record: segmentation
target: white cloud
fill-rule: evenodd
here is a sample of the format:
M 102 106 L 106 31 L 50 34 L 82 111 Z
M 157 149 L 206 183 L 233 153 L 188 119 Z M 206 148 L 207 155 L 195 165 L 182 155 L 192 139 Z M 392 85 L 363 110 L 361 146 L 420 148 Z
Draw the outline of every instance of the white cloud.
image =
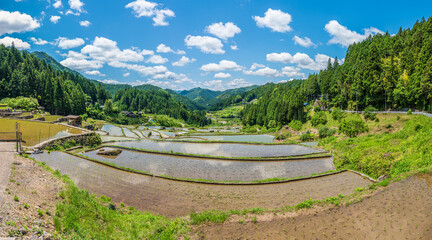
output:
M 226 60 L 222 60 L 218 63 L 211 63 L 204 65 L 200 68 L 202 71 L 211 72 L 217 72 L 230 70 L 235 71 L 241 71 L 242 69 L 243 68 L 236 63 L 237 62 Z
M 237 34 L 241 32 L 241 29 L 233 23 L 231 22 L 224 23 L 220 22 L 218 23 L 214 23 L 211 25 L 206 27 L 206 32 L 210 33 L 220 38 L 221 39 L 226 40 L 229 38 L 235 37 L 233 36 L 236 34 Z
M 50 19 L 51 22 L 55 24 L 57 24 L 61 17 L 59 16 L 51 16 Z
M 229 47 L 233 50 L 239 50 L 237 45 L 232 45 Z
M 225 90 L 225 86 L 221 83 L 223 83 L 222 80 L 209 80 L 211 81 L 206 81 L 202 83 L 202 85 L 212 90 Z
M 290 14 L 282 12 L 281 10 L 274 10 L 270 8 L 266 12 L 264 17 L 254 16 L 253 17 L 253 18 L 256 22 L 257 26 L 263 28 L 263 27 L 267 27 L 271 29 L 276 32 L 280 32 L 282 33 L 292 31 L 292 29 L 289 25 L 292 19 Z
M 102 68 L 103 66 L 103 64 L 101 62 L 94 60 L 79 59 L 73 58 L 68 58 L 60 62 L 62 65 L 77 71 L 87 71 Z
M 202 51 L 204 53 L 219 54 L 223 54 L 226 52 L 221 48 L 223 48 L 223 44 L 222 43 L 219 39 L 211 37 L 205 36 L 194 36 L 188 35 L 185 39 L 185 43 L 187 47 L 191 48 L 192 47 L 196 47 Z
M 294 67 L 290 66 L 285 66 L 287 67 L 283 67 L 282 70 L 281 75 L 284 76 L 293 78 L 296 77 L 305 78 L 305 74 L 301 72 L 301 69 L 299 68 Z
M 131 74 L 128 72 L 126 73 L 125 74 L 124 72 L 123 77 L 127 77 Z
M 369 36 L 370 35 L 378 34 L 379 33 L 383 34 L 384 33 L 380 30 L 376 28 L 372 27 L 365 29 L 364 30 L 364 34 L 360 34 L 354 31 L 349 30 L 346 26 L 343 26 L 340 24 L 335 20 L 330 20 L 325 26 L 325 30 L 333 37 L 329 40 L 328 44 L 339 44 L 345 47 L 347 47 L 351 44 L 355 42 L 359 42 L 363 40 Z
M 195 58 L 191 58 L 191 59 L 187 57 L 183 56 L 177 61 L 172 63 L 173 66 L 180 66 L 178 67 L 184 66 L 189 63 L 197 61 L 196 60 Z
M 250 70 L 254 70 L 260 68 L 265 68 L 266 66 L 262 64 L 255 63 L 254 62 L 250 68 Z
M 315 59 L 316 60 L 314 60 L 304 53 L 296 53 L 293 57 L 291 54 L 284 52 L 280 53 L 275 53 L 267 54 L 266 57 L 267 61 L 274 62 L 279 62 L 286 63 L 297 64 L 298 67 L 316 71 L 327 68 L 328 59 L 330 58 L 333 62 L 334 60 L 335 59 L 329 57 L 329 56 L 322 54 L 316 54 Z
M 107 79 L 103 80 L 97 80 L 100 82 L 107 84 L 120 84 L 120 82 L 116 80 L 110 79 Z
M 95 39 L 91 45 L 87 45 L 81 49 L 81 53 L 88 56 L 89 58 L 103 62 L 119 61 L 134 62 L 142 61 L 145 59 L 140 52 L 135 51 L 131 49 L 120 50 L 117 45 L 117 42 L 103 37 L 95 37 Z
M 267 67 L 266 67 L 255 70 L 247 70 L 243 71 L 244 74 L 249 75 L 259 76 L 266 77 L 279 77 L 280 75 L 279 71 L 278 70 Z
M 65 15 L 73 15 L 78 16 L 82 13 L 78 12 L 75 12 L 69 9 L 69 10 L 66 11 Z
M 294 36 L 293 41 L 294 39 L 295 44 L 297 44 L 307 48 L 313 46 L 317 46 L 307 37 L 302 38 L 297 36 Z
M 75 10 L 79 13 L 83 12 L 85 10 L 83 9 L 84 3 L 79 0 L 69 0 L 68 2 L 71 9 Z
M 157 48 L 156 52 L 161 53 L 168 53 L 172 52 L 170 53 L 181 54 L 185 54 L 185 52 L 180 50 L 175 51 L 168 46 L 164 44 L 161 44 L 157 46 Z
M 16 33 L 30 31 L 40 27 L 40 25 L 38 21 L 34 19 L 29 15 L 21 13 L 17 11 L 13 12 L 11 12 L 0 10 L 0 36 L 6 33 Z
M 79 24 L 84 27 L 88 27 L 92 24 L 88 21 L 86 20 L 84 21 L 80 21 Z
M 83 39 L 80 38 L 70 39 L 64 37 L 60 37 L 56 39 L 56 42 L 57 46 L 63 49 L 68 49 L 77 47 L 82 45 L 85 43 Z
M 219 72 L 221 73 L 216 73 L 214 76 L 214 78 L 223 78 L 221 79 L 231 78 L 231 74 L 227 73 Z
M 97 76 L 106 76 L 106 75 L 101 73 L 101 72 L 97 70 L 93 70 L 91 71 L 85 71 L 85 74 Z
M 21 40 L 22 39 L 7 37 L 3 37 L 5 38 L 0 39 L 0 44 L 2 44 L 8 47 L 12 46 L 12 42 L 16 48 L 21 50 L 24 49 L 28 49 L 30 48 L 30 44 L 26 42 Z
M 154 53 L 154 51 L 150 50 L 143 49 L 141 52 L 142 55 L 153 55 Z
M 153 55 L 145 62 L 149 63 L 158 64 L 163 64 L 167 62 L 169 60 L 166 58 L 161 57 L 163 56 L 157 55 Z
M 53 5 L 53 7 L 57 9 L 58 8 L 62 6 L 62 1 L 60 0 L 56 0 Z
M 167 26 L 170 24 L 166 21 L 166 17 L 175 17 L 175 13 L 171 10 L 166 8 L 162 9 L 161 9 L 157 7 L 161 5 L 160 4 L 144 0 L 138 0 L 131 2 L 124 7 L 128 8 L 132 8 L 132 9 L 134 13 L 137 18 L 142 17 L 152 17 L 153 21 L 154 21 L 153 25 L 156 26 Z
M 231 81 L 227 83 L 228 89 L 232 88 L 236 88 L 245 87 L 253 85 L 252 83 L 248 82 L 241 78 L 239 79 L 234 79 Z
M 34 44 L 39 45 L 45 45 L 49 43 L 49 42 L 40 38 L 31 37 L 30 39 Z

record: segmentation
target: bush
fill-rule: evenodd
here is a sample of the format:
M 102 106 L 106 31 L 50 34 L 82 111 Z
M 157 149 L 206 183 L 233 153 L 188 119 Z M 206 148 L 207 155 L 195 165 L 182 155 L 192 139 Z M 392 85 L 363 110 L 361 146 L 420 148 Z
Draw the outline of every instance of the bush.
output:
M 312 126 L 324 125 L 327 123 L 327 117 L 325 113 L 325 112 L 320 111 L 320 112 L 315 113 L 312 117 L 311 122 Z
M 289 137 L 290 137 L 290 133 L 285 133 L 287 134 L 279 134 L 274 138 L 277 140 L 284 140 Z
M 366 132 L 369 130 L 367 126 L 366 125 L 365 121 L 360 118 L 350 118 L 348 119 L 343 119 L 339 125 L 339 132 L 342 133 L 343 133 L 350 137 L 354 137 L 361 133 Z
M 309 130 L 305 132 L 300 135 L 300 140 L 304 142 L 305 141 L 313 140 L 314 139 L 314 135 L 312 134 L 311 134 L 310 130 Z
M 298 130 L 298 131 L 301 130 L 302 126 L 302 122 L 298 120 L 292 120 L 289 124 L 288 126 L 293 129 Z
M 367 120 L 375 120 L 377 114 L 372 112 L 377 111 L 377 109 L 371 106 L 369 106 L 364 110 L 363 115 L 366 121 Z
M 336 130 L 334 129 L 332 129 L 326 126 L 324 126 L 320 128 L 318 134 L 320 139 L 325 138 L 332 136 L 336 133 Z
M 346 115 L 340 108 L 334 108 L 331 113 L 331 116 L 333 120 L 337 120 L 339 123 L 344 117 L 345 119 Z
M 318 105 L 314 107 L 314 112 L 320 112 L 321 110 L 320 106 Z
M 412 115 L 412 110 L 410 109 L 407 111 L 407 115 Z

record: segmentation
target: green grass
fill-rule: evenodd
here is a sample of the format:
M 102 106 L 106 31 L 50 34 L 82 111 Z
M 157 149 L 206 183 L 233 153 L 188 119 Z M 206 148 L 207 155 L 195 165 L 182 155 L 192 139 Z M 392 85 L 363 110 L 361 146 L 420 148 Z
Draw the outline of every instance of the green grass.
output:
M 354 138 L 339 139 L 335 137 L 321 140 L 319 145 L 332 152 L 335 156 L 335 166 L 339 169 L 351 169 L 362 172 L 374 178 L 384 175 L 393 178 L 407 173 L 420 171 L 424 169 L 432 168 L 432 119 L 424 116 L 408 116 L 412 119 L 404 119 L 403 128 L 399 131 L 389 133 L 371 134 Z

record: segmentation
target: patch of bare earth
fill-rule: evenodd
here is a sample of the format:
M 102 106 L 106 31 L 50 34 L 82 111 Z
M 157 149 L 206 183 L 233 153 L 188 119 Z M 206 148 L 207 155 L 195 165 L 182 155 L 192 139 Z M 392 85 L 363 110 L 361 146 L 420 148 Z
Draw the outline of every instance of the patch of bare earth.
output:
M 51 233 L 55 231 L 52 217 L 55 213 L 57 201 L 61 201 L 57 197 L 62 189 L 63 183 L 48 172 L 37 165 L 31 160 L 16 156 L 12 156 L 13 158 L 12 163 L 7 168 L 10 173 L 6 187 L 3 190 L 4 201 L 0 204 L 0 237 L 19 237 L 19 239 L 48 239 L 52 238 Z M 5 172 L 5 168 L 2 168 L 1 172 Z
M 195 227 L 193 239 L 432 239 L 432 174 L 420 174 L 392 184 L 370 196 L 366 197 L 360 202 L 342 206 L 322 209 L 316 208 L 293 213 L 257 215 L 255 222 L 251 216 L 243 218 L 237 216 L 222 224 L 211 224 Z

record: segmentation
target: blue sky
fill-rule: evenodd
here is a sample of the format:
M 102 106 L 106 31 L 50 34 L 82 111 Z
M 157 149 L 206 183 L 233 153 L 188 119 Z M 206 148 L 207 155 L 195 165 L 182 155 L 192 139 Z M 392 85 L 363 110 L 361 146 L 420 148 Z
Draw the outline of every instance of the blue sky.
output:
M 199 87 L 217 90 L 303 78 L 325 67 L 330 56 L 343 60 L 348 45 L 356 41 L 360 41 L 369 35 L 388 31 L 391 35 L 397 33 L 399 27 L 408 28 L 423 16 L 427 19 L 431 15 L 432 1 L 418 1 L 414 4 L 406 1 L 364 1 L 360 2 L 340 1 L 322 1 L 222 0 L 214 1 L 192 0 L 107 0 L 103 1 L 77 0 L 3 0 L 0 4 L 0 43 L 10 45 L 12 41 L 18 48 L 32 51 L 45 51 L 64 65 L 81 73 L 86 77 L 109 83 L 150 84 L 178 90 Z

